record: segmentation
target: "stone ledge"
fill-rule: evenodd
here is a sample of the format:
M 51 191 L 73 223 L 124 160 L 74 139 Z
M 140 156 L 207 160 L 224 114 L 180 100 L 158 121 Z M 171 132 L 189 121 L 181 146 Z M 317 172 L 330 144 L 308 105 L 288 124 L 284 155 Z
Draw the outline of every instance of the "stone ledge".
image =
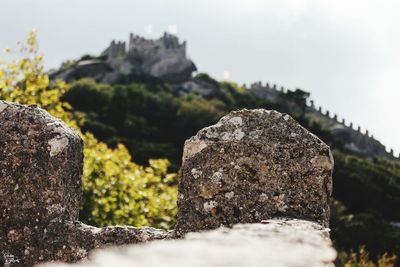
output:
M 329 229 L 323 227 L 316 223 L 308 221 L 295 219 L 278 218 L 268 220 L 255 224 L 239 224 L 230 229 L 222 227 L 211 231 L 187 234 L 183 240 L 173 240 L 155 241 L 145 244 L 131 245 L 123 247 L 95 250 L 86 261 L 72 265 L 57 263 L 38 265 L 42 267 L 61 267 L 65 266 L 88 267 L 96 266 L 100 267 L 107 266 L 132 267 L 138 266 L 155 267 L 163 266 L 168 267 L 200 267 L 207 266 L 211 267 L 224 266 L 236 267 L 243 266 L 250 267 L 273 266 L 334 266 L 333 262 L 336 257 L 336 251 L 332 248 L 329 236 Z

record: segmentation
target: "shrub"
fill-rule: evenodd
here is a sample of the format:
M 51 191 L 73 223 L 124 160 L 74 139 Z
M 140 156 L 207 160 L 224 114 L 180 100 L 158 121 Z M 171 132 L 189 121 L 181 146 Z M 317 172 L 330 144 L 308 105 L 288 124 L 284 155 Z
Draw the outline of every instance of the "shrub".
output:
M 80 133 L 84 141 L 85 146 L 84 153 L 83 192 L 83 201 L 81 207 L 81 214 L 82 220 L 98 226 L 103 226 L 113 224 L 132 224 L 136 226 L 150 225 L 155 227 L 168 228 L 174 224 L 176 212 L 176 187 L 175 174 L 167 174 L 169 162 L 165 160 L 150 160 L 150 166 L 144 167 L 133 163 L 127 150 L 121 143 L 114 149 L 99 141 L 90 133 L 83 134 L 78 126 L 82 124 L 84 118 L 78 113 L 73 111 L 72 107 L 59 98 L 68 91 L 68 87 L 64 82 L 58 81 L 50 83 L 48 76 L 43 72 L 42 56 L 38 54 L 36 34 L 32 31 L 28 36 L 26 42 L 22 43 L 20 50 L 22 58 L 18 60 L 0 64 L 0 99 L 30 105 L 35 104 L 47 110 L 50 114 L 63 120 Z M 101 95 L 95 94 L 101 100 Z

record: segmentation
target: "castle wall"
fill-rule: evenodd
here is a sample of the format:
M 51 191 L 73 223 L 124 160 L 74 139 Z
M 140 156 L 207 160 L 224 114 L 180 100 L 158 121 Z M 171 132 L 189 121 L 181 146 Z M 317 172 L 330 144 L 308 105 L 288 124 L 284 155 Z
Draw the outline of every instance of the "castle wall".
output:
M 395 155 L 392 148 L 389 152 L 386 147 L 377 140 L 370 134 L 368 130 L 363 131 L 359 125 L 356 129 L 351 121 L 348 126 L 345 119 L 343 117 L 340 121 L 335 113 L 332 117 L 329 109 L 323 112 L 321 107 L 316 108 L 312 99 L 308 104 L 308 112 L 316 114 L 323 117 L 331 122 L 333 125 L 340 126 L 345 130 L 348 135 L 350 142 L 344 145 L 346 148 L 352 151 L 369 157 L 378 156 L 384 157 L 392 159 L 400 159 L 400 155 Z M 338 129 L 338 127 L 335 128 Z
M 348 125 L 346 123 L 345 118 L 339 119 L 337 115 L 330 112 L 329 110 L 323 111 L 322 107 L 316 107 L 313 100 L 310 100 L 307 104 L 307 112 L 316 114 L 317 115 L 323 117 L 329 121 L 334 132 L 344 131 L 350 141 L 344 146 L 349 150 L 368 157 L 379 156 L 394 159 L 400 159 L 400 154 L 395 155 L 392 148 L 389 152 L 386 147 L 377 140 L 366 130 L 364 134 L 359 125 L 356 129 L 352 122 Z M 280 94 L 287 93 L 288 90 L 283 87 L 278 88 L 276 84 L 271 85 L 268 83 L 257 82 L 251 84 L 248 86 L 244 84 L 243 87 L 247 89 L 258 98 L 267 100 L 274 103 L 281 101 Z
M 78 221 L 79 208 L 82 192 L 81 181 L 83 162 L 83 142 L 78 133 L 40 108 L 0 101 L 0 141 L 4 143 L 0 152 L 0 187 L 3 191 L 0 195 L 0 265 L 9 267 L 30 266 L 52 262 L 50 266 L 65 266 L 53 262 L 75 262 L 81 260 L 76 266 L 205 266 L 259 267 L 260 263 L 270 263 L 274 266 L 332 266 L 337 254 L 328 235 L 329 211 L 329 198 L 332 192 L 332 180 L 333 160 L 329 147 L 301 126 L 288 115 L 262 109 L 235 111 L 222 118 L 217 124 L 202 129 L 185 143 L 181 178 L 178 191 L 178 222 L 175 230 L 169 231 L 149 227 L 113 226 L 101 228 L 86 225 Z M 91 265 L 92 257 L 87 258 L 89 252 L 97 248 L 104 248 L 96 252 L 105 253 Z M 103 249 L 110 246 L 124 246 L 112 257 Z M 124 256 L 128 244 L 142 244 L 130 247 L 130 252 Z M 234 229 L 219 228 L 235 224 Z M 305 151 L 298 157 L 298 150 Z M 205 234 L 204 230 L 215 230 Z M 167 240 L 173 238 L 184 238 L 176 240 Z M 155 240 L 150 245 L 143 244 Z
M 181 44 L 176 36 L 166 34 L 159 39 L 155 40 L 150 40 L 131 34 L 128 49 L 128 54 L 130 58 L 137 59 L 141 59 L 146 61 L 149 65 L 161 59 L 172 58 L 186 58 L 186 41 Z

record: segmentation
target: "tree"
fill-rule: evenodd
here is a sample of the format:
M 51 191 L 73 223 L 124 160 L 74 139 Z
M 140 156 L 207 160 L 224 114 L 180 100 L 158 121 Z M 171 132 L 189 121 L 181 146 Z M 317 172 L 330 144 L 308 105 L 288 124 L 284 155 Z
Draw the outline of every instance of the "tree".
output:
M 76 130 L 83 138 L 85 147 L 84 151 L 83 192 L 83 199 L 81 207 L 81 220 L 97 226 L 103 226 L 113 224 L 132 224 L 136 226 L 146 225 L 164 228 L 169 228 L 173 226 L 177 210 L 176 205 L 177 190 L 176 185 L 176 175 L 167 173 L 169 162 L 165 160 L 150 160 L 148 168 L 138 165 L 131 161 L 131 156 L 125 147 L 120 144 L 114 149 L 99 141 L 90 133 L 83 134 L 80 128 L 84 119 L 79 113 L 75 112 L 69 104 L 61 100 L 61 96 L 68 90 L 68 85 L 61 81 L 50 81 L 43 68 L 43 57 L 38 53 L 36 32 L 32 31 L 24 42 L 20 43 L 19 53 L 23 56 L 19 59 L 0 63 L 0 99 L 29 105 L 37 105 L 56 117 L 61 119 Z M 7 49 L 7 53 L 12 53 L 11 49 Z

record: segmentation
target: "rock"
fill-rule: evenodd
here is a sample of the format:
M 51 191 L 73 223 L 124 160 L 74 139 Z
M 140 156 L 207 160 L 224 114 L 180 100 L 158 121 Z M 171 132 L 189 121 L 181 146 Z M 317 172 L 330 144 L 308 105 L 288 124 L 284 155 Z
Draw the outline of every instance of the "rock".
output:
M 0 101 L 1 110 L 0 115 L 0 141 L 1 145 L 0 154 L 0 211 L 0 225 L 9 228 L 28 225 L 44 224 L 62 220 L 78 220 L 79 204 L 82 192 L 81 181 L 83 154 L 83 144 L 81 138 L 70 128 L 61 121 L 53 118 L 45 111 L 34 106 L 24 106 Z
M 207 232 L 187 234 L 184 240 L 177 240 L 157 241 L 143 245 L 129 246 L 96 251 L 89 256 L 89 260 L 72 266 L 88 267 L 96 266 L 101 267 L 109 266 L 130 267 L 140 266 L 153 267 L 197 267 L 204 266 L 217 267 L 221 266 L 240 267 L 251 267 L 272 266 L 285 267 L 293 266 L 306 267 L 333 266 L 336 254 L 328 237 L 328 230 L 313 222 L 294 219 L 273 219 L 264 222 L 264 224 L 237 224 L 232 229 L 222 228 Z M 63 264 L 47 264 L 42 267 L 54 267 L 71 266 Z
M 45 111 L 35 106 L 26 106 L 0 101 L 0 242 L 0 266 L 29 266 L 42 261 L 59 261 L 72 262 L 86 257 L 89 250 L 99 247 L 149 241 L 153 239 L 163 239 L 168 237 L 169 232 L 148 228 L 120 227 L 110 227 L 101 229 L 85 225 L 78 222 L 79 206 L 82 191 L 81 186 L 81 180 L 83 156 L 83 144 L 79 135 L 61 121 L 54 118 Z
M 185 142 L 178 199 L 178 220 L 175 233 L 180 236 L 188 232 L 218 228 L 220 225 L 231 226 L 238 223 L 257 223 L 264 219 L 281 216 L 311 220 L 328 227 L 329 220 L 329 207 L 328 202 L 332 189 L 332 180 L 333 160 L 329 147 L 314 135 L 306 130 L 288 115 L 273 111 L 259 109 L 235 111 L 222 118 L 217 124 L 200 130 L 196 135 Z
M 157 77 L 168 83 L 179 83 L 187 81 L 192 77 L 192 73 L 197 70 L 196 66 L 194 64 L 191 60 L 184 58 L 179 58 L 172 57 L 166 58 L 161 60 L 153 65 L 150 70 L 150 75 Z
M 222 225 L 231 226 L 238 223 L 257 223 L 237 225 L 231 230 L 222 228 L 208 233 L 188 234 L 185 240 L 160 242 L 145 246 L 139 246 L 96 253 L 86 266 L 265 266 L 331 266 L 336 254 L 331 247 L 326 228 L 310 221 L 287 219 L 275 219 L 258 224 L 263 220 L 282 215 L 315 221 L 327 227 L 329 218 L 328 198 L 331 192 L 331 178 L 333 162 L 329 147 L 302 127 L 289 116 L 274 111 L 258 110 L 240 110 L 223 117 L 218 124 L 203 129 L 185 143 L 179 190 L 179 212 L 177 226 L 174 233 L 149 227 L 139 228 L 125 226 L 98 228 L 86 225 L 78 221 L 83 154 L 83 144 L 79 135 L 61 121 L 36 106 L 26 106 L 0 101 L 0 266 L 30 266 L 40 262 L 56 261 L 73 262 L 86 258 L 90 250 L 115 245 L 122 245 L 180 237 L 189 232 L 217 228 Z
M 67 82 L 72 82 L 70 81 L 78 80 L 84 78 L 90 78 L 95 80 L 99 82 L 105 81 L 107 78 L 110 83 L 117 80 L 118 76 L 112 67 L 108 63 L 101 60 L 83 60 L 78 62 L 73 66 L 65 70 L 61 70 L 53 72 L 49 75 L 51 79 L 61 79 Z M 109 80 L 112 75 L 114 79 Z

